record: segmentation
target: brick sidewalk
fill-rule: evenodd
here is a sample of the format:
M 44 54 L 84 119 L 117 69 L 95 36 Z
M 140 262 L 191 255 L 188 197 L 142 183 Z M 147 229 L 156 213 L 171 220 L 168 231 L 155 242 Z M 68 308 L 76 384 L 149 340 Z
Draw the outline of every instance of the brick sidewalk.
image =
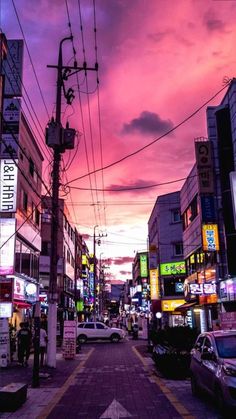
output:
M 0 388 L 11 383 L 24 383 L 28 384 L 27 399 L 25 403 L 18 409 L 14 412 L 2 412 L 0 406 L 0 418 L 11 418 L 34 419 L 39 415 L 42 410 L 51 400 L 74 370 L 86 356 L 88 350 L 86 347 L 72 360 L 66 360 L 63 358 L 61 353 L 57 353 L 56 360 L 57 358 L 56 368 L 43 367 L 40 372 L 48 374 L 48 378 L 39 378 L 39 387 L 35 388 L 32 388 L 33 360 L 33 355 L 30 356 L 28 367 L 23 367 L 14 362 L 7 368 L 2 368 L 0 372 Z

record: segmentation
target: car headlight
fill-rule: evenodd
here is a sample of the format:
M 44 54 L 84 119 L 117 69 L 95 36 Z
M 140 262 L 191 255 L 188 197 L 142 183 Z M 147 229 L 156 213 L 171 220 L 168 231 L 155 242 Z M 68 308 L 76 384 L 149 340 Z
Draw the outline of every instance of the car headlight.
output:
M 236 377 L 236 369 L 230 365 L 224 365 L 222 368 L 224 372 L 226 375 Z

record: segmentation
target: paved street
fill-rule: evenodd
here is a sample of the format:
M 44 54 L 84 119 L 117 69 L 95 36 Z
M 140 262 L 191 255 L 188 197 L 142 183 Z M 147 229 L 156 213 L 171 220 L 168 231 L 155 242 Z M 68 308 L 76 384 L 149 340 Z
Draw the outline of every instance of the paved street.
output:
M 66 361 L 58 354 L 57 370 L 51 371 L 49 379 L 40 379 L 40 387 L 35 389 L 29 388 L 28 393 L 28 399 L 24 405 L 14 413 L 6 412 L 0 414 L 0 418 L 44 419 L 69 418 L 93 419 L 98 418 L 135 418 L 139 419 L 156 418 L 167 419 L 183 417 L 189 419 L 194 417 L 200 419 L 211 419 L 220 418 L 212 401 L 205 399 L 200 400 L 192 397 L 189 380 L 176 381 L 163 379 L 157 372 L 150 356 L 146 351 L 146 342 L 141 340 L 136 341 L 126 340 L 125 342 L 116 344 L 106 343 L 89 343 L 84 345 L 74 361 Z M 14 369 L 2 371 L 0 384 L 19 381 L 31 383 L 31 369 L 16 367 Z

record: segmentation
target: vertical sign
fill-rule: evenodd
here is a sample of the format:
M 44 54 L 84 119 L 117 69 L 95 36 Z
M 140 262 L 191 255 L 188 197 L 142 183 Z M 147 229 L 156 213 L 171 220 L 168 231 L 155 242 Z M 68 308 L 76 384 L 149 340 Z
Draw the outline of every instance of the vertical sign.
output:
M 209 140 L 196 140 L 195 143 L 195 150 L 197 167 L 199 187 L 199 194 L 209 194 L 214 193 L 213 169 L 213 165 L 211 149 L 211 144 Z
M 23 56 L 23 40 L 7 40 L 7 59 L 2 64 L 3 69 L 3 73 L 5 76 L 5 86 L 4 93 L 5 97 L 22 96 L 22 78 Z
M 145 254 L 140 254 L 140 276 L 143 277 L 147 277 L 148 275 L 147 257 L 147 255 Z
M 14 269 L 15 239 L 15 226 L 16 220 L 12 218 L 7 218 L 3 219 L 0 219 L 0 275 L 10 275 L 14 273 Z
M 20 99 L 4 99 L 3 106 L 3 115 L 2 138 L 3 140 L 1 144 L 0 155 L 1 158 L 17 158 L 18 154 L 19 129 L 20 112 L 21 104 Z
M 158 270 L 156 269 L 151 269 L 150 272 L 150 292 L 151 300 L 158 300 L 159 298 L 159 293 L 158 274 Z
M 231 193 L 232 199 L 233 212 L 234 220 L 234 225 L 236 230 L 236 172 L 232 172 L 231 171 L 230 176 Z
M 202 225 L 202 234 L 203 246 L 203 250 L 207 252 L 214 251 L 219 251 L 219 245 L 218 228 L 217 224 L 205 224 L 207 225 Z
M 0 177 L 1 181 L 0 186 L 0 212 L 16 212 L 16 207 L 17 185 L 17 179 L 18 169 L 14 161 L 9 159 L 2 159 L 0 162 Z

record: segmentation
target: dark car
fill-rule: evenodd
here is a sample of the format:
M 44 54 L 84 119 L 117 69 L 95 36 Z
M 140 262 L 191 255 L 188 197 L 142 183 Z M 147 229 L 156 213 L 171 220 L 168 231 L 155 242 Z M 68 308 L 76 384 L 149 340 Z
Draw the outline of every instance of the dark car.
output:
M 216 398 L 217 403 L 220 410 L 230 407 L 236 409 L 236 330 L 228 331 L 219 330 L 200 334 L 191 352 L 191 362 L 190 366 L 191 374 L 191 381 L 192 393 L 195 395 L 199 394 L 199 390 L 203 390 L 209 393 Z

